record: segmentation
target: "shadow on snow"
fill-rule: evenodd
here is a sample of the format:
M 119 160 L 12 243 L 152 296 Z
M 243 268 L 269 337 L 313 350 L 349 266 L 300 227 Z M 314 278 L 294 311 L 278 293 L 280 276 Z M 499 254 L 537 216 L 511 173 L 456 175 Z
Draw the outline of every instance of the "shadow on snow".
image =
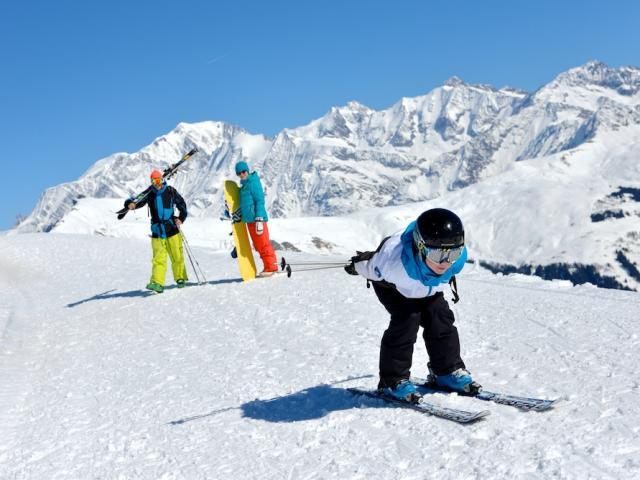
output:
M 171 425 L 178 425 L 212 416 L 232 410 L 241 410 L 243 417 L 257 420 L 261 420 L 275 423 L 304 421 L 322 418 L 332 412 L 342 410 L 347 410 L 355 408 L 394 408 L 389 403 L 356 395 L 350 392 L 345 388 L 335 387 L 325 384 L 305 389 L 291 394 L 264 400 L 258 399 L 247 402 L 238 407 L 228 407 L 214 410 L 204 414 L 196 415 L 167 423 Z M 371 375 L 365 375 L 354 378 L 350 378 L 344 381 L 373 377 Z
M 291 394 L 270 399 L 262 400 L 257 399 L 246 403 L 240 407 L 244 417 L 272 422 L 295 422 L 321 418 L 335 411 L 352 409 L 361 405 L 362 400 L 345 389 L 328 385 L 319 385 Z M 367 402 L 368 404 L 378 406 L 378 402 Z
M 116 289 L 111 289 L 93 296 L 76 302 L 70 303 L 65 306 L 68 308 L 73 308 L 77 306 L 88 302 L 100 300 L 105 300 L 117 298 L 147 297 L 157 295 L 156 293 L 148 290 L 141 289 L 122 292 L 117 292 Z M 217 285 L 233 283 L 242 283 L 242 278 L 234 278 L 226 279 L 222 279 L 205 282 L 201 285 Z M 166 287 L 164 291 L 176 289 L 178 285 L 171 285 Z M 188 283 L 187 287 L 200 286 L 196 283 Z
M 144 297 L 154 295 L 154 293 L 150 291 L 142 290 L 137 290 L 122 292 L 116 292 L 116 289 L 111 289 L 93 296 L 67 305 L 67 308 L 73 308 L 77 306 L 91 301 L 111 299 L 112 298 L 123 298 L 140 297 Z

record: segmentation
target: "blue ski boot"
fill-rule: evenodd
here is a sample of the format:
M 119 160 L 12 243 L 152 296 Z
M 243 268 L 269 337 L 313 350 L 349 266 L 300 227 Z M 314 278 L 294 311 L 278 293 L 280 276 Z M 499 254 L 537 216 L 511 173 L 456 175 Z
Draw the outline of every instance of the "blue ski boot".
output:
M 382 391 L 385 395 L 410 403 L 419 403 L 422 396 L 418 392 L 414 384 L 408 379 L 404 379 L 397 383 L 395 387 L 392 388 L 388 387 L 383 388 Z
M 471 374 L 466 369 L 460 368 L 451 373 L 444 375 L 440 375 L 430 374 L 429 379 L 436 387 L 445 390 L 466 394 L 474 394 L 480 391 L 482 387 L 472 379 Z

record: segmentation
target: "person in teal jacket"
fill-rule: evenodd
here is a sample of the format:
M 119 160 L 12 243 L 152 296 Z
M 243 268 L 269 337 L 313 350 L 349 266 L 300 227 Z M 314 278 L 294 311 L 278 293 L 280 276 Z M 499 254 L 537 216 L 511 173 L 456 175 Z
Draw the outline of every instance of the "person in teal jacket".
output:
M 235 166 L 236 173 L 240 178 L 241 185 L 240 192 L 240 202 L 241 220 L 246 223 L 254 248 L 259 254 L 263 262 L 264 267 L 262 272 L 258 276 L 265 277 L 273 275 L 273 273 L 278 271 L 278 265 L 276 256 L 270 241 L 267 223 L 268 217 L 265 206 L 264 190 L 257 172 L 249 172 L 249 165 L 244 161 L 240 161 Z

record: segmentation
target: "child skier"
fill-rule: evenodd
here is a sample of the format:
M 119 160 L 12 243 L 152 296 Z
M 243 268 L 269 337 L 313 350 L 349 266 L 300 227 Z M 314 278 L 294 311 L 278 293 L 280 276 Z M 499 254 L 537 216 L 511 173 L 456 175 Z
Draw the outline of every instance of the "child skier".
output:
M 261 257 L 264 266 L 263 271 L 257 276 L 262 277 L 267 277 L 272 275 L 278 271 L 278 267 L 276 255 L 270 242 L 268 226 L 267 227 L 268 217 L 264 202 L 264 192 L 257 172 L 249 173 L 249 168 L 247 162 L 241 161 L 235 165 L 236 174 L 240 177 L 241 186 L 240 191 L 240 202 L 241 220 L 246 223 L 254 247 Z
M 160 171 L 154 170 L 150 176 L 152 185 L 149 194 L 136 204 L 131 197 L 125 201 L 125 207 L 131 210 L 148 205 L 151 217 L 152 247 L 153 256 L 152 263 L 152 272 L 150 282 L 145 288 L 159 293 L 163 293 L 167 267 L 167 253 L 171 260 L 173 276 L 179 289 L 183 287 L 188 279 L 184 260 L 182 240 L 179 229 L 187 217 L 187 210 L 185 201 L 175 188 L 167 185 Z M 178 208 L 180 213 L 178 217 L 175 216 L 174 206 Z
M 460 218 L 449 210 L 437 208 L 425 211 L 402 232 L 397 233 L 385 239 L 375 252 L 358 253 L 344 269 L 352 275 L 361 275 L 370 280 L 379 300 L 391 316 L 390 323 L 382 338 L 379 363 L 380 377 L 378 388 L 388 395 L 411 402 L 417 401 L 420 397 L 410 378 L 413 350 L 419 327 L 423 327 L 423 336 L 429 358 L 430 380 L 440 388 L 461 392 L 474 392 L 481 388 L 472 378 L 460 356 L 460 344 L 453 314 L 442 292 L 450 281 L 455 286 L 453 277 L 462 270 L 468 255 L 464 244 L 464 230 Z

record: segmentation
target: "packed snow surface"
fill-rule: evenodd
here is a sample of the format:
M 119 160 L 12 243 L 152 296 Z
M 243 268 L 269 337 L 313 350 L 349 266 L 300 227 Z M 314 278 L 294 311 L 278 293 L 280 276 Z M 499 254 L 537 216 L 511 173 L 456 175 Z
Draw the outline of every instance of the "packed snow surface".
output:
M 346 275 L 341 268 L 296 273 L 242 283 L 234 260 L 225 252 L 199 244 L 192 248 L 208 282 L 178 290 L 170 280 L 166 292 L 155 296 L 143 291 L 151 270 L 149 240 L 61 234 L 0 235 L 0 461 L 0 479 L 464 479 L 640 478 L 640 467 L 639 294 L 517 276 L 494 276 L 469 264 L 459 279 L 460 303 L 455 308 L 464 359 L 477 380 L 490 390 L 563 399 L 553 410 L 537 413 L 451 395 L 436 394 L 429 400 L 449 406 L 492 412 L 486 419 L 465 426 L 348 393 L 347 386 L 375 386 L 379 341 L 389 317 L 363 279 Z M 414 374 L 425 376 L 427 359 L 420 336 L 414 354 Z M 343 257 L 291 253 L 289 261 L 337 261 Z

